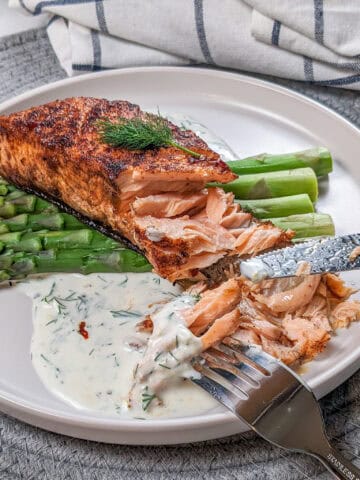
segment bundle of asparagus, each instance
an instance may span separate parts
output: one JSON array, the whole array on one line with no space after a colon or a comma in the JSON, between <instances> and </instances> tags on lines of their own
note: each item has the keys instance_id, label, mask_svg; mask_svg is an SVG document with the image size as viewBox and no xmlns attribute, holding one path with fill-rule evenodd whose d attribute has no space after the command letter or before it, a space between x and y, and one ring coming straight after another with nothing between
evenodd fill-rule
<instances>
[{"instance_id":1,"label":"bundle of asparagus","mask_svg":"<svg viewBox=\"0 0 360 480\"><path fill-rule=\"evenodd\" d=\"M144 257L130 250L123 248L122 245L94 230L88 228L74 217L68 214L59 211L57 207L36 196L27 194L11 185L1 178L0 180L0 281L20 278L26 275L40 273L60 272L81 273L85 274L99 272L145 272L151 270L151 266Z\"/></svg>"},{"instance_id":2,"label":"bundle of asparagus","mask_svg":"<svg viewBox=\"0 0 360 480\"><path fill-rule=\"evenodd\" d=\"M23 192L0 178L0 281L18 278L28 274L58 272L87 273L100 272L143 272L151 270L151 266L144 257L123 247L122 245L94 230L87 228L73 216L62 212L55 206L38 197ZM281 228L295 230L297 239L334 234L334 227L331 216L314 212L314 203L317 199L318 193L317 177L331 172L332 162L330 153L325 148L317 148L289 154L275 155L264 154L242 160L229 162L230 168L241 176L235 181L221 187L234 193L242 208L262 220L269 220Z\"/></svg>"}]
</instances>

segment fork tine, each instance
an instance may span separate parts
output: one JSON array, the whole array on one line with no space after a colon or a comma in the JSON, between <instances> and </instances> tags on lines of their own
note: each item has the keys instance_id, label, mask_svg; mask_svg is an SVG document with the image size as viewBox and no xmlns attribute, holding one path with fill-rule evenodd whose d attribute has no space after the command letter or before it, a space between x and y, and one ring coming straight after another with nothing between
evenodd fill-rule
<instances>
[{"instance_id":1,"label":"fork tine","mask_svg":"<svg viewBox=\"0 0 360 480\"><path fill-rule=\"evenodd\" d=\"M236 367L246 379L250 379L250 381L258 385L262 380L264 376L269 376L270 373L266 369L254 362L243 354L239 349L235 349L227 345L220 344L210 350L219 351L231 358Z\"/></svg>"},{"instance_id":2,"label":"fork tine","mask_svg":"<svg viewBox=\"0 0 360 480\"><path fill-rule=\"evenodd\" d=\"M243 394L241 395L238 389L236 394L223 385L223 380L217 373L213 371L204 364L196 363L194 367L201 375L200 379L194 378L192 380L193 382L202 388L222 404L235 413L237 404L242 400L246 400L247 397Z\"/></svg>"},{"instance_id":3,"label":"fork tine","mask_svg":"<svg viewBox=\"0 0 360 480\"><path fill-rule=\"evenodd\" d=\"M239 362L238 358L233 355L234 351L225 347L220 346L214 347L203 353L209 354L215 360L223 360L223 362L226 366L230 367L229 370L231 374L232 372L235 376L239 376L246 382L255 387L260 385L260 379L261 377L257 378L256 375L249 375L249 371L247 374L246 370L250 370L247 366Z\"/></svg>"},{"instance_id":4,"label":"fork tine","mask_svg":"<svg viewBox=\"0 0 360 480\"><path fill-rule=\"evenodd\" d=\"M266 371L270 374L279 367L278 361L266 353L257 346L253 345L245 346L239 341L235 338L231 337L226 337L223 341L227 346L233 349L239 354L243 356L241 361L263 372Z\"/></svg>"},{"instance_id":5,"label":"fork tine","mask_svg":"<svg viewBox=\"0 0 360 480\"><path fill-rule=\"evenodd\" d=\"M223 359L217 356L210 353L205 353L201 355L207 362L208 367L226 380L230 382L232 386L240 390L241 393L247 395L248 390L255 388L259 388L260 384L255 382L241 374L241 371L235 367L231 365Z\"/></svg>"}]
</instances>

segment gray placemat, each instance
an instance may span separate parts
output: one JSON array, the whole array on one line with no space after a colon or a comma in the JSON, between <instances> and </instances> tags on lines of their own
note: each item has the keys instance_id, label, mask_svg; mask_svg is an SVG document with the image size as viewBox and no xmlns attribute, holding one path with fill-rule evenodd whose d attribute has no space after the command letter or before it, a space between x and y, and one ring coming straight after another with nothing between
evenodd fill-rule
<instances>
[{"instance_id":1,"label":"gray placemat","mask_svg":"<svg viewBox=\"0 0 360 480\"><path fill-rule=\"evenodd\" d=\"M190 480L207 479L286 480L319 479L324 480L330 478L317 461L299 454L290 454L273 447L250 433L202 443L163 447L136 447L109 445L79 440L47 432L30 426L4 415L0 415L0 480L64 480L173 479ZM0 39L0 101L24 91L65 77L51 49L44 30L39 30ZM336 447L360 464L360 371L349 380L321 401L328 431ZM316 87L297 82L270 79L294 89L326 104L360 126L360 94L355 92Z\"/></svg>"}]
</instances>

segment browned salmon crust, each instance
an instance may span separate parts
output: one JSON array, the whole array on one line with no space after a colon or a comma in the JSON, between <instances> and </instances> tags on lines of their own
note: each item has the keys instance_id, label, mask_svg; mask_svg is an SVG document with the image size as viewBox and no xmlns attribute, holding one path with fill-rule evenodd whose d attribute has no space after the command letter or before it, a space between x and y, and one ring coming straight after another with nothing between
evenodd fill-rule
<instances>
[{"instance_id":1,"label":"browned salmon crust","mask_svg":"<svg viewBox=\"0 0 360 480\"><path fill-rule=\"evenodd\" d=\"M75 174L76 177L83 175L80 181L98 176L112 189L119 190L119 174L126 172L136 173L140 175L156 175L158 179L172 173L190 182L207 181L229 182L236 177L221 159L218 154L209 149L205 143L191 131L182 129L168 122L177 142L202 154L201 158L196 159L174 147L133 151L121 148L114 148L99 141L97 121L101 119L116 120L120 117L129 119L146 115L139 106L126 101L110 101L103 99L84 97L78 97L56 101L7 116L0 116L0 131L3 143L7 140L10 144L2 146L2 156L7 154L7 163L2 162L1 168L9 177L13 175L13 181L23 182L32 175L28 168L25 173L19 171L20 164L15 170L10 169L12 162L21 160L22 166L27 167L31 164L34 169L39 170L40 165L44 167L51 177L46 180L51 182L45 189L49 194L51 186L54 196L59 196L62 180L57 178L59 173ZM33 155L38 154L35 166ZM43 186L37 177L40 189ZM82 186L76 183L77 191ZM103 192L91 191L95 194ZM18 154L15 160L14 153ZM97 184L93 179L91 183Z\"/></svg>"},{"instance_id":2,"label":"browned salmon crust","mask_svg":"<svg viewBox=\"0 0 360 480\"><path fill-rule=\"evenodd\" d=\"M173 281L182 278L195 278L199 272L230 254L253 255L263 250L286 244L292 236L271 225L259 224L248 214L240 211L240 207L233 202L233 196L215 188L204 188L210 182L228 183L236 177L218 155L191 131L181 129L168 122L177 142L201 155L195 158L179 149L172 147L134 151L110 146L102 142L99 135L98 121L102 119L116 120L120 117L130 119L147 115L138 106L125 101L111 101L95 98L79 97L56 101L7 116L0 116L0 175L21 188L50 200L87 223L118 240L125 241L126 245L145 254L159 274Z\"/></svg>"},{"instance_id":3,"label":"browned salmon crust","mask_svg":"<svg viewBox=\"0 0 360 480\"><path fill-rule=\"evenodd\" d=\"M140 178L146 176L154 185L154 191L158 191L155 184L173 174L179 179L187 181L190 187L195 183L200 182L202 186L208 181L228 182L235 177L217 154L209 149L206 144L191 131L182 130L169 122L175 138L181 144L202 154L200 159L195 159L175 148L150 149L145 151L129 151L125 149L111 147L100 142L96 122L100 119L116 120L120 117L129 118L140 117L144 115L139 106L126 101L110 101L103 99L80 97L56 101L7 116L0 116L0 174L22 189L39 195L57 204L62 208L78 216L81 220L119 240L127 237L122 230L122 222L118 222L116 216L120 201L121 183L120 176L126 173Z\"/></svg>"}]
</instances>

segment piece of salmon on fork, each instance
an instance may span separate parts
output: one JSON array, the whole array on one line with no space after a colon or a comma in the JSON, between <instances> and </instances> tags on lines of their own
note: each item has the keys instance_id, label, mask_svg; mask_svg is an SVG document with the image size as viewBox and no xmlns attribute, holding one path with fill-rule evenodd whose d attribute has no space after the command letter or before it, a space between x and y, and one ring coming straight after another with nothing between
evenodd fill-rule
<instances>
[{"instance_id":1,"label":"piece of salmon on fork","mask_svg":"<svg viewBox=\"0 0 360 480\"><path fill-rule=\"evenodd\" d=\"M192 132L168 123L176 142L196 153L199 159L173 146L140 150L128 150L103 143L99 130L99 120L115 121L119 118L132 119L145 119L149 116L137 106L126 101L111 101L95 98L79 97L59 100L0 118L0 175L17 186L53 202L104 233L124 242L127 246L145 254L157 273L169 280L211 278L224 271L223 265L237 264L236 255L250 256L264 250L287 245L293 233L283 231L269 223L260 223L234 203L233 195L218 188L206 188L209 182L228 183L236 177L218 155ZM226 272L232 275L230 266Z\"/></svg>"},{"instance_id":2,"label":"piece of salmon on fork","mask_svg":"<svg viewBox=\"0 0 360 480\"><path fill-rule=\"evenodd\" d=\"M199 295L193 287L181 296L165 305L159 306L159 310L146 319L146 328L150 335L146 351L134 374L134 384L130 394L130 406L136 408L144 388L160 401L162 391L175 379L181 377L190 377L195 374L191 369L192 360L200 355L209 363L215 367L222 361L229 366L231 363L226 346L241 346L256 345L288 365L295 366L312 359L323 351L337 328L347 326L352 322L360 319L360 302L349 299L354 290L345 286L341 279L331 274L265 281L255 284L242 277L232 278L215 288L203 290Z\"/></svg>"}]
</instances>

